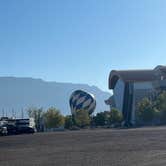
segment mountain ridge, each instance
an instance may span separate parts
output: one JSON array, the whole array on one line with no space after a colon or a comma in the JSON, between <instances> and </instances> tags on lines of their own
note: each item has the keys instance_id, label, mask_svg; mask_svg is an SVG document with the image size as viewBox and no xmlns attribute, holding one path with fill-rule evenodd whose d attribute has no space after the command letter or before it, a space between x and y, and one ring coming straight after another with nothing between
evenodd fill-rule
<instances>
[{"instance_id":1,"label":"mountain ridge","mask_svg":"<svg viewBox=\"0 0 166 166\"><path fill-rule=\"evenodd\" d=\"M29 107L42 107L45 109L52 106L55 107L60 110L62 114L67 115L65 114L70 114L70 109L68 101L71 94L74 90L78 90L79 89L87 91L95 95L95 96L97 103L96 112L104 111L110 109L105 105L104 100L106 100L111 94L107 92L103 91L96 86L92 85L92 86L87 85L89 84L82 84L68 83L52 81L46 81L42 79L38 78L24 77L12 77L8 76L6 77L2 76L4 77L0 77L0 112L1 116L3 108L9 114L7 115L11 115L11 110L15 110L18 114L21 109L26 109Z\"/></svg>"}]
</instances>

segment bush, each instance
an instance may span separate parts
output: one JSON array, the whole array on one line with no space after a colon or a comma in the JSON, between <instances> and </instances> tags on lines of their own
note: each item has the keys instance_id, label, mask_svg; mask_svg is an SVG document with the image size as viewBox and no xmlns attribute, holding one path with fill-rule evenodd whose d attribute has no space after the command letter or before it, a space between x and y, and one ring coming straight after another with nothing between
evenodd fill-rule
<instances>
[{"instance_id":1,"label":"bush","mask_svg":"<svg viewBox=\"0 0 166 166\"><path fill-rule=\"evenodd\" d=\"M111 124L120 123L123 121L123 116L121 112L116 109L112 109L110 113L110 122Z\"/></svg>"},{"instance_id":2,"label":"bush","mask_svg":"<svg viewBox=\"0 0 166 166\"><path fill-rule=\"evenodd\" d=\"M87 111L85 110L78 110L78 112L77 110L74 118L75 119L75 123L77 126L83 128L81 127L85 127L89 125L90 125L90 117Z\"/></svg>"},{"instance_id":3,"label":"bush","mask_svg":"<svg viewBox=\"0 0 166 166\"><path fill-rule=\"evenodd\" d=\"M57 128L63 126L65 121L64 118L60 113L60 111L55 108L52 107L51 109L50 107L44 115L45 124L46 128L50 129L51 128Z\"/></svg>"},{"instance_id":4,"label":"bush","mask_svg":"<svg viewBox=\"0 0 166 166\"><path fill-rule=\"evenodd\" d=\"M157 112L155 108L153 108L153 104L148 98L144 98L138 105L138 110L137 114L138 116L138 120L140 120L144 123L145 121L145 123L149 123L153 121Z\"/></svg>"},{"instance_id":5,"label":"bush","mask_svg":"<svg viewBox=\"0 0 166 166\"><path fill-rule=\"evenodd\" d=\"M102 112L100 112L96 114L97 115L93 118L94 120L94 122L96 126L103 126L107 124L109 124L109 122L110 112L106 111Z\"/></svg>"},{"instance_id":6,"label":"bush","mask_svg":"<svg viewBox=\"0 0 166 166\"><path fill-rule=\"evenodd\" d=\"M159 109L160 115L160 119L161 123L164 123L165 125L166 121L166 91L164 91L161 93L160 94L157 98L155 102L155 106L158 111Z\"/></svg>"},{"instance_id":7,"label":"bush","mask_svg":"<svg viewBox=\"0 0 166 166\"><path fill-rule=\"evenodd\" d=\"M71 115L67 115L65 118L65 128L67 129L71 129L73 125L73 120Z\"/></svg>"}]
</instances>

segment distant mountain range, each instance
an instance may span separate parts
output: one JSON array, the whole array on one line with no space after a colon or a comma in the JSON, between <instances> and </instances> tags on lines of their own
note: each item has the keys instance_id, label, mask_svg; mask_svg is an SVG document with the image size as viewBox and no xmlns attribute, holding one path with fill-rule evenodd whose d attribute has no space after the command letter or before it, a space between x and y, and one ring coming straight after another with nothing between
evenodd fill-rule
<instances>
[{"instance_id":1,"label":"distant mountain range","mask_svg":"<svg viewBox=\"0 0 166 166\"><path fill-rule=\"evenodd\" d=\"M105 105L104 100L109 98L110 94L107 92L105 92L95 86L91 86L84 84L61 83L53 82L47 82L40 79L27 78L5 77L0 77L0 116L5 115L11 116L12 114L16 114L17 118L21 116L21 109L25 109L29 107L44 107L42 108L46 109L49 107L53 106L57 108L61 111L62 114L67 115L65 114L70 114L69 99L70 96L73 91L79 89L85 90L95 95L97 103L97 106L95 112L101 112L99 111L109 110L108 106ZM25 111L24 114L25 116Z\"/></svg>"}]
</instances>

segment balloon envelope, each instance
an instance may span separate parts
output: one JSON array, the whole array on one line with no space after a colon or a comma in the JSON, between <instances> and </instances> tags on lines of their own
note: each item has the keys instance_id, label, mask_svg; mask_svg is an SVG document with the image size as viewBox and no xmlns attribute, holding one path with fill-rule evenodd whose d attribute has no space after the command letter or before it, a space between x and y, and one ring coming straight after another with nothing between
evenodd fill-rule
<instances>
[{"instance_id":1,"label":"balloon envelope","mask_svg":"<svg viewBox=\"0 0 166 166\"><path fill-rule=\"evenodd\" d=\"M74 114L76 114L74 113L78 110L84 110L88 111L89 114L92 114L94 111L96 107L96 101L94 95L91 94L82 90L77 90L75 91L71 94L69 102L71 110L71 113Z\"/></svg>"}]
</instances>

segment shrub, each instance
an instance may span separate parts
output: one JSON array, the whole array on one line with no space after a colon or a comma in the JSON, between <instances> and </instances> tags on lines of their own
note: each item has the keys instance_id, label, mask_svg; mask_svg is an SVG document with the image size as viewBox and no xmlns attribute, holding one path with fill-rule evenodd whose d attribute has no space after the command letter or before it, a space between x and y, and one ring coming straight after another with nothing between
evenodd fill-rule
<instances>
[{"instance_id":1,"label":"shrub","mask_svg":"<svg viewBox=\"0 0 166 166\"><path fill-rule=\"evenodd\" d=\"M137 116L138 114L138 119L142 121L142 122L146 122L148 123L153 121L157 112L156 111L153 107L153 105L151 101L147 98L144 98L138 105L138 111Z\"/></svg>"},{"instance_id":2,"label":"shrub","mask_svg":"<svg viewBox=\"0 0 166 166\"><path fill-rule=\"evenodd\" d=\"M75 118L75 122L78 127L84 127L90 125L90 117L87 111L85 110L80 110L76 111L75 117L73 118Z\"/></svg>"},{"instance_id":3,"label":"shrub","mask_svg":"<svg viewBox=\"0 0 166 166\"><path fill-rule=\"evenodd\" d=\"M55 108L51 107L51 109L50 107L44 115L45 124L46 128L57 128L61 126L63 126L65 121L63 116L59 113L61 112Z\"/></svg>"},{"instance_id":4,"label":"shrub","mask_svg":"<svg viewBox=\"0 0 166 166\"><path fill-rule=\"evenodd\" d=\"M67 115L65 118L65 128L67 129L71 129L73 125L72 115L71 117L71 115Z\"/></svg>"},{"instance_id":5,"label":"shrub","mask_svg":"<svg viewBox=\"0 0 166 166\"><path fill-rule=\"evenodd\" d=\"M117 123L121 123L123 119L123 116L121 112L116 109L112 109L110 113L110 123L113 124Z\"/></svg>"},{"instance_id":6,"label":"shrub","mask_svg":"<svg viewBox=\"0 0 166 166\"><path fill-rule=\"evenodd\" d=\"M94 122L96 126L103 126L109 123L110 112L106 111L105 112L101 112L97 113L95 117L94 118Z\"/></svg>"},{"instance_id":7,"label":"shrub","mask_svg":"<svg viewBox=\"0 0 166 166\"><path fill-rule=\"evenodd\" d=\"M161 123L166 123L166 91L164 91L161 93L160 94L157 98L155 102L155 106L157 109L158 111L159 109L160 115L160 119Z\"/></svg>"}]
</instances>

